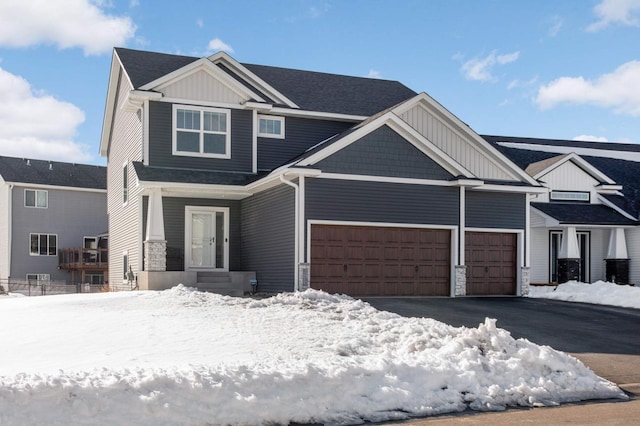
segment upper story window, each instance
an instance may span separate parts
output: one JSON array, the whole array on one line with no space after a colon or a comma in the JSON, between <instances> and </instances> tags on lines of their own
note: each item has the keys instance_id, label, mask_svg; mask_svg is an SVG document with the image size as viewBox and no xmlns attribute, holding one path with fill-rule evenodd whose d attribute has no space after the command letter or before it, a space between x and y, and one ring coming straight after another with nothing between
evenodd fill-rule
<instances>
[{"instance_id":1,"label":"upper story window","mask_svg":"<svg viewBox=\"0 0 640 426\"><path fill-rule=\"evenodd\" d=\"M258 136L262 137L275 138L279 138L281 139L285 137L284 130L285 129L284 122L284 117L258 115Z\"/></svg>"},{"instance_id":2,"label":"upper story window","mask_svg":"<svg viewBox=\"0 0 640 426\"><path fill-rule=\"evenodd\" d=\"M30 233L30 255L41 256L57 256L57 234L44 234Z\"/></svg>"},{"instance_id":3,"label":"upper story window","mask_svg":"<svg viewBox=\"0 0 640 426\"><path fill-rule=\"evenodd\" d=\"M230 145L231 137L230 132L231 122L230 111L224 109L173 105L173 155L194 156L199 156L217 158L230 158Z\"/></svg>"},{"instance_id":4,"label":"upper story window","mask_svg":"<svg viewBox=\"0 0 640 426\"><path fill-rule=\"evenodd\" d=\"M561 191L552 191L549 198L553 201L569 201L586 202L590 202L590 192L583 192Z\"/></svg>"},{"instance_id":5,"label":"upper story window","mask_svg":"<svg viewBox=\"0 0 640 426\"><path fill-rule=\"evenodd\" d=\"M48 208L48 191L44 190L25 189L25 207L44 208Z\"/></svg>"}]
</instances>

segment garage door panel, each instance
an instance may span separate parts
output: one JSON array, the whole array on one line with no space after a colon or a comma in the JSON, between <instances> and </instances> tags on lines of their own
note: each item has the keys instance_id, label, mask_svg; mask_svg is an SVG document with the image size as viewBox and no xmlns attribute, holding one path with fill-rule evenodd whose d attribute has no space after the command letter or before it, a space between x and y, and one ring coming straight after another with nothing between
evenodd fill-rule
<instances>
[{"instance_id":1,"label":"garage door panel","mask_svg":"<svg viewBox=\"0 0 640 426\"><path fill-rule=\"evenodd\" d=\"M465 254L467 269L467 295L516 295L517 287L516 281L517 275L517 235L513 233L469 232L465 233L466 247Z\"/></svg>"},{"instance_id":2,"label":"garage door panel","mask_svg":"<svg viewBox=\"0 0 640 426\"><path fill-rule=\"evenodd\" d=\"M311 287L323 289L328 285L331 291L359 296L430 295L450 295L450 231L438 229L381 227L339 225L315 225L311 225ZM329 263L333 264L329 270L325 265ZM347 248L338 249L337 244ZM341 282L336 274L341 275ZM340 253L344 258L338 259Z\"/></svg>"}]
</instances>

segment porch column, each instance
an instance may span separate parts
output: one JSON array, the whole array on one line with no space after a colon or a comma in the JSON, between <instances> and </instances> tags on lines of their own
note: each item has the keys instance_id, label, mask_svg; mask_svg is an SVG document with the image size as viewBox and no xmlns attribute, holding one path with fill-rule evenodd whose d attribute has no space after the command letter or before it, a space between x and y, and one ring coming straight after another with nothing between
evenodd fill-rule
<instances>
[{"instance_id":1,"label":"porch column","mask_svg":"<svg viewBox=\"0 0 640 426\"><path fill-rule=\"evenodd\" d=\"M166 271L166 242L164 228L162 197L160 188L155 188L150 191L148 204L146 237L144 242L145 248L144 265L145 271L153 272L154 271Z\"/></svg>"},{"instance_id":2,"label":"porch column","mask_svg":"<svg viewBox=\"0 0 640 426\"><path fill-rule=\"evenodd\" d=\"M616 228L611 230L610 234L609 243L606 259L606 280L610 282L627 284L629 281L629 260L627 250L624 228Z\"/></svg>"},{"instance_id":3,"label":"porch column","mask_svg":"<svg viewBox=\"0 0 640 426\"><path fill-rule=\"evenodd\" d=\"M577 232L575 227L568 227L563 230L562 242L559 254L558 255L558 282L563 283L574 280L579 280L580 274L580 252L578 244Z\"/></svg>"}]
</instances>

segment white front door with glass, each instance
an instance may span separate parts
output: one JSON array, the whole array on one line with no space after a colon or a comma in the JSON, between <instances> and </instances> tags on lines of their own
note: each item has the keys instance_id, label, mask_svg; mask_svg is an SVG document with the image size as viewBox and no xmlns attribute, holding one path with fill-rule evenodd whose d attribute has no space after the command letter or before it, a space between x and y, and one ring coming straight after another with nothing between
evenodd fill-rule
<instances>
[{"instance_id":1,"label":"white front door with glass","mask_svg":"<svg viewBox=\"0 0 640 426\"><path fill-rule=\"evenodd\" d=\"M185 270L228 270L228 238L229 228L228 224L229 208L186 206L185 223Z\"/></svg>"}]
</instances>

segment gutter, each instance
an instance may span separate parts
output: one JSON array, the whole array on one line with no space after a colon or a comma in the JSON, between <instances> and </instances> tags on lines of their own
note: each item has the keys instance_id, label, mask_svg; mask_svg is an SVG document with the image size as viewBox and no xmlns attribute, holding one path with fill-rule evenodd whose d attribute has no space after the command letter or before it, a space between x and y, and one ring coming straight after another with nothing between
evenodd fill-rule
<instances>
[{"instance_id":1,"label":"gutter","mask_svg":"<svg viewBox=\"0 0 640 426\"><path fill-rule=\"evenodd\" d=\"M12 192L14 185L9 183L8 188L8 197L7 204L8 212L7 223L8 227L7 232L7 262L8 260L7 269L7 280L11 275L11 270L12 238L12 228L13 230L12 221Z\"/></svg>"}]
</instances>

